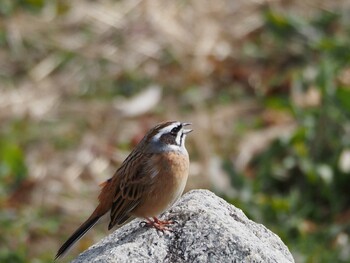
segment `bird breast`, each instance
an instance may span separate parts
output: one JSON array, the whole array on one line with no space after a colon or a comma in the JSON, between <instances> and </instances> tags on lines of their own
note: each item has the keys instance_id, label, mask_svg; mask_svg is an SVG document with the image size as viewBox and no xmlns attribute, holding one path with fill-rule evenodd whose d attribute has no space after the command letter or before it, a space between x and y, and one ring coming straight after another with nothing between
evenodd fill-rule
<instances>
[{"instance_id":1,"label":"bird breast","mask_svg":"<svg viewBox=\"0 0 350 263\"><path fill-rule=\"evenodd\" d=\"M189 159L187 155L177 152L166 152L168 153L154 154L149 160L152 164L152 169L153 173L149 176L155 177L149 179L152 181L148 191L146 189L143 195L142 200L138 207L132 212L133 215L139 217L147 217L156 216L163 212L176 202L183 192L187 181L189 168Z\"/></svg>"}]
</instances>

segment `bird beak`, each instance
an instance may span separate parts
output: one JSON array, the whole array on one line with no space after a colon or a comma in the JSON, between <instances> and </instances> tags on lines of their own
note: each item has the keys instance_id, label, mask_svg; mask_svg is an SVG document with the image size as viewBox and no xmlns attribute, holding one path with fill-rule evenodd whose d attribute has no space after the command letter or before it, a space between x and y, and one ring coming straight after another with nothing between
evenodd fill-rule
<instances>
[{"instance_id":1,"label":"bird beak","mask_svg":"<svg viewBox=\"0 0 350 263\"><path fill-rule=\"evenodd\" d=\"M192 129L183 129L183 133L186 134L187 134L193 131ZM182 123L183 128L185 126L193 125L191 124L193 123Z\"/></svg>"}]
</instances>

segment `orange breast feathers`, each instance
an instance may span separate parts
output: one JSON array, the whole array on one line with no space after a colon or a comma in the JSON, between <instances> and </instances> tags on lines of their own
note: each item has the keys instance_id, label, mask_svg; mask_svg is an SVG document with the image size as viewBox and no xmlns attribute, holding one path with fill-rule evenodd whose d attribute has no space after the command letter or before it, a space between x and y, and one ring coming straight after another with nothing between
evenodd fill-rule
<instances>
[{"instance_id":1,"label":"orange breast feathers","mask_svg":"<svg viewBox=\"0 0 350 263\"><path fill-rule=\"evenodd\" d=\"M182 153L172 152L167 152L169 153L164 153L156 156L153 161L153 165L154 163L158 168L159 172L162 173L168 174L168 176L175 177L181 177L186 176L187 178L189 167L189 159L188 155L180 154Z\"/></svg>"},{"instance_id":2,"label":"orange breast feathers","mask_svg":"<svg viewBox=\"0 0 350 263\"><path fill-rule=\"evenodd\" d=\"M189 166L188 156L181 154L170 152L172 153L164 153L160 155L156 155L150 159L153 166L153 170L159 172L152 178L150 178L151 185L144 192L140 204L131 213L137 217L149 217L158 215L170 207L181 195L185 187L187 181Z\"/></svg>"}]
</instances>

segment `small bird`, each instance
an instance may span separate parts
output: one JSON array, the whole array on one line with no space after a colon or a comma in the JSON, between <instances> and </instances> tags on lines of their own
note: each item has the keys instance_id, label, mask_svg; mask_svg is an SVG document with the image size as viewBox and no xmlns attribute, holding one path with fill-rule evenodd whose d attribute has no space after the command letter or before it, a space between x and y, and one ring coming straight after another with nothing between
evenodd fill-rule
<instances>
[{"instance_id":1,"label":"small bird","mask_svg":"<svg viewBox=\"0 0 350 263\"><path fill-rule=\"evenodd\" d=\"M100 185L102 188L98 198L99 204L90 216L69 238L60 248L56 255L55 260L63 256L71 247L76 242L81 238L97 223L100 218L108 212L110 212L110 222L108 227L108 231L115 226L121 225L130 219L137 217L146 219L145 225L155 228L162 231L169 230L167 227L173 221L161 221L156 217L169 208L179 199L183 192L187 181L189 169L189 158L188 153L185 147L185 136L193 130L184 128L191 123L183 123L176 121L168 121L157 125L148 132L123 162L119 168L112 177Z\"/></svg>"}]
</instances>

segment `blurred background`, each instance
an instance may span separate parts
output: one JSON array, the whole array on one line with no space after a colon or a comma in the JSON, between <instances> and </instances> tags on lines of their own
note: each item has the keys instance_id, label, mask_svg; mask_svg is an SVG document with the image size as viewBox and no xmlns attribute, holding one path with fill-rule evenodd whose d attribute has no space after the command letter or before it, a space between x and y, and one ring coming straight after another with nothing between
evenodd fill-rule
<instances>
[{"instance_id":1,"label":"blurred background","mask_svg":"<svg viewBox=\"0 0 350 263\"><path fill-rule=\"evenodd\" d=\"M0 0L0 262L51 262L58 248L91 212L97 203L98 185L109 177L150 127L164 120L192 121L195 131L188 137L187 146L192 161L187 189L207 188L243 210L249 218L265 225L280 236L288 246L297 262L350 262L350 1L344 0L190 0L123 0L119 1ZM65 259L71 259L108 233L106 224L100 224L91 231Z\"/></svg>"}]
</instances>

